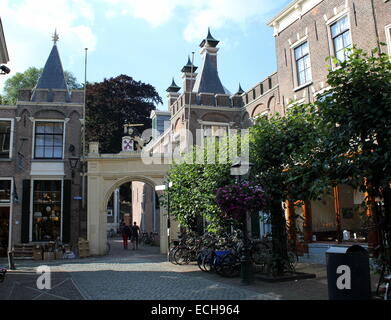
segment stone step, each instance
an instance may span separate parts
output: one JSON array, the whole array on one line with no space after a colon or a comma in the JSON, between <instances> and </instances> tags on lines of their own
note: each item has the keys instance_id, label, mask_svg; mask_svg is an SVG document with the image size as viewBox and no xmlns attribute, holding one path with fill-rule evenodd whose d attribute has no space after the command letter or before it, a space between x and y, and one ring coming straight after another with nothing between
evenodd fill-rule
<instances>
[{"instance_id":1,"label":"stone step","mask_svg":"<svg viewBox=\"0 0 391 320\"><path fill-rule=\"evenodd\" d=\"M33 259L33 245L25 244L21 245L14 245L13 254L14 258L17 259Z\"/></svg>"}]
</instances>

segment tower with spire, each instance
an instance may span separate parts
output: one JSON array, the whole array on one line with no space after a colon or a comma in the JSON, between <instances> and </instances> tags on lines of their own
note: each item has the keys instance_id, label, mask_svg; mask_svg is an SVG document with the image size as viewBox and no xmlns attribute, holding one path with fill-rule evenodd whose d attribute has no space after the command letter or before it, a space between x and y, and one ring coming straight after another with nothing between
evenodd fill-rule
<instances>
[{"instance_id":1,"label":"tower with spire","mask_svg":"<svg viewBox=\"0 0 391 320\"><path fill-rule=\"evenodd\" d=\"M21 223L15 227L16 243L28 243L36 241L55 241L59 238L62 243L75 243L81 237L87 237L87 225L81 222L87 220L86 212L81 209L80 202L73 197L82 194L81 168L80 162L82 147L81 143L84 103L84 90L69 90L66 81L63 68L58 49L59 36L56 29L52 37L53 44L41 74L34 88L27 88L19 90L15 111L14 149L18 151L9 175L15 177L21 187L18 191L21 195L22 206L16 206L13 213ZM30 200L30 194L37 194L44 189L44 183L40 181L55 181L55 190L60 195L61 203L52 208L50 216L45 216L49 211L38 209ZM37 211L44 218L39 225L34 215ZM29 230L36 230L32 234Z\"/></svg>"},{"instance_id":2,"label":"tower with spire","mask_svg":"<svg viewBox=\"0 0 391 320\"><path fill-rule=\"evenodd\" d=\"M31 100L35 102L41 101L56 102L70 102L70 96L67 85L60 57L57 46L57 42L59 41L59 36L56 29L52 37L53 42L53 46L42 72L37 84L33 91L32 95Z\"/></svg>"},{"instance_id":3,"label":"tower with spire","mask_svg":"<svg viewBox=\"0 0 391 320\"><path fill-rule=\"evenodd\" d=\"M210 28L208 28L208 33L206 38L201 41L200 45L201 49L200 53L202 57L202 65L199 71L199 76L198 76L194 85L193 91L197 93L227 94L230 94L223 86L220 79L218 74L217 61L217 54L219 50L217 46L220 41L215 39L211 34Z\"/></svg>"},{"instance_id":4,"label":"tower with spire","mask_svg":"<svg viewBox=\"0 0 391 320\"><path fill-rule=\"evenodd\" d=\"M179 92L181 88L178 86L177 86L173 76L171 85L167 88L166 93L167 91L168 105L169 107L177 100L180 95Z\"/></svg>"},{"instance_id":5,"label":"tower with spire","mask_svg":"<svg viewBox=\"0 0 391 320\"><path fill-rule=\"evenodd\" d=\"M183 84L183 92L185 93L189 93L193 91L193 89L197 75L196 71L198 67L194 65L189 56L187 64L183 66L182 71L181 69L182 74Z\"/></svg>"}]
</instances>

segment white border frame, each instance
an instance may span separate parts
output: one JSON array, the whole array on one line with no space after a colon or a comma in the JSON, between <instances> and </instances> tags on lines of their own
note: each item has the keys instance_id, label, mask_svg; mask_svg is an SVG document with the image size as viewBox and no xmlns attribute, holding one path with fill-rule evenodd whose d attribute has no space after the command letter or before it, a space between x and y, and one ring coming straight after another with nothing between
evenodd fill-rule
<instances>
[{"instance_id":1,"label":"white border frame","mask_svg":"<svg viewBox=\"0 0 391 320\"><path fill-rule=\"evenodd\" d=\"M13 201L12 202L13 192L13 183L14 178L12 177L0 177L0 181L11 181L10 198L10 202L0 202L0 207L10 207Z\"/></svg>"},{"instance_id":2,"label":"white border frame","mask_svg":"<svg viewBox=\"0 0 391 320\"><path fill-rule=\"evenodd\" d=\"M5 208L9 208L9 215L8 236L8 247L7 249L9 253L12 249L13 245L12 239L13 241L13 206L15 194L14 196L14 190L15 186L13 177L0 177L0 180L9 180L11 181L10 198L10 202L8 203L0 203L0 207Z\"/></svg>"},{"instance_id":3,"label":"white border frame","mask_svg":"<svg viewBox=\"0 0 391 320\"><path fill-rule=\"evenodd\" d=\"M349 32L350 40L353 47L352 26L349 11L347 8L336 15L326 21L327 31L327 36L329 44L329 52L331 57L336 57L335 54L335 49L334 44L331 33L331 25L335 23L346 16L348 20L349 28ZM335 65L333 61L331 61L332 70L334 70L338 68L339 67Z\"/></svg>"},{"instance_id":4,"label":"white border frame","mask_svg":"<svg viewBox=\"0 0 391 320\"><path fill-rule=\"evenodd\" d=\"M61 161L65 159L65 152L66 132L66 126L68 121L66 119L60 120L62 119L35 119L34 117L33 123L33 127L32 146L32 160L45 162L46 161ZM35 138L36 122L62 122L63 124L63 147L62 158L36 158L35 155Z\"/></svg>"},{"instance_id":5,"label":"white border frame","mask_svg":"<svg viewBox=\"0 0 391 320\"><path fill-rule=\"evenodd\" d=\"M391 24L390 24L386 26L385 25L385 29L386 41L388 49L388 53L390 56L391 59Z\"/></svg>"},{"instance_id":6,"label":"white border frame","mask_svg":"<svg viewBox=\"0 0 391 320\"><path fill-rule=\"evenodd\" d=\"M297 91L313 83L312 65L311 56L311 51L310 44L308 39L308 35L306 35L306 36L296 42L290 46L292 61L293 59L292 64L294 68L293 73L294 77L293 78L295 87L294 87L293 91ZM311 80L306 82L307 83L299 84L298 81L298 76L297 63L295 53L295 49L304 44L306 41L308 45L308 53L310 65Z\"/></svg>"},{"instance_id":7,"label":"white border frame","mask_svg":"<svg viewBox=\"0 0 391 320\"><path fill-rule=\"evenodd\" d=\"M12 159L13 153L13 149L14 133L14 118L0 118L0 121L10 121L11 123L10 141L10 147L8 160Z\"/></svg>"},{"instance_id":8,"label":"white border frame","mask_svg":"<svg viewBox=\"0 0 391 320\"><path fill-rule=\"evenodd\" d=\"M64 179L55 178L51 177L36 177L35 175L35 177L31 179L30 192L30 214L29 212L30 218L29 243L44 243L49 241L32 241L33 223L33 207L34 187L34 181L61 181L61 213L60 218L61 216L60 225L60 242L62 242L63 236L63 217L64 195Z\"/></svg>"}]
</instances>

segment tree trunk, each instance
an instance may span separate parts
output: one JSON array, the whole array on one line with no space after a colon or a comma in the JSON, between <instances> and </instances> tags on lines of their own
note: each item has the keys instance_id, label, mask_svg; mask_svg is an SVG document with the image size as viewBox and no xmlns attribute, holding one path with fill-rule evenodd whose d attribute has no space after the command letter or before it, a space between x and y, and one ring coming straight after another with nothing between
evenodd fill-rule
<instances>
[{"instance_id":1,"label":"tree trunk","mask_svg":"<svg viewBox=\"0 0 391 320\"><path fill-rule=\"evenodd\" d=\"M286 265L288 260L287 243L286 221L283 208L282 209L281 201L275 200L272 201L271 210L272 237L272 247L274 262L275 260L274 271L276 276L282 275L286 269Z\"/></svg>"}]
</instances>

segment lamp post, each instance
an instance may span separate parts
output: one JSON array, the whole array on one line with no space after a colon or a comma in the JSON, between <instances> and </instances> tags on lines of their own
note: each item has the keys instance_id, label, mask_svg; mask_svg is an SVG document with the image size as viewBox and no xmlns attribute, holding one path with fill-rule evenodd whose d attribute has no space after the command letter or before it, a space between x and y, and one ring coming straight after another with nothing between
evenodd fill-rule
<instances>
[{"instance_id":1,"label":"lamp post","mask_svg":"<svg viewBox=\"0 0 391 320\"><path fill-rule=\"evenodd\" d=\"M79 158L74 156L68 158L70 167L71 169L71 173L73 179L75 175L75 170L78 164L79 160Z\"/></svg>"},{"instance_id":2,"label":"lamp post","mask_svg":"<svg viewBox=\"0 0 391 320\"><path fill-rule=\"evenodd\" d=\"M243 235L243 247L241 255L241 281L243 285L247 285L251 284L254 280L253 268L253 264L250 256L248 243L247 216L247 211L244 217L242 229ZM254 165L246 160L239 158L232 164L231 169L231 175L235 177L237 183L241 183L241 177L243 176L247 177L251 168Z\"/></svg>"}]
</instances>

